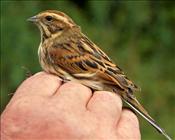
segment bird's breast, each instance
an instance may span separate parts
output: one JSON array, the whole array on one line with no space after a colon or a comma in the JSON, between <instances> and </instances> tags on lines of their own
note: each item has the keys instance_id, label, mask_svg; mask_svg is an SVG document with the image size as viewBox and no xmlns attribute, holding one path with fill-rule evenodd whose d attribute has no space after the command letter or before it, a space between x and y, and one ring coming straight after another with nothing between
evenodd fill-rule
<instances>
[{"instance_id":1,"label":"bird's breast","mask_svg":"<svg viewBox=\"0 0 175 140\"><path fill-rule=\"evenodd\" d=\"M49 73L55 73L55 71L49 61L51 61L49 59L49 55L47 51L47 49L44 45L44 44L41 43L39 46L38 50L39 62L43 70Z\"/></svg>"},{"instance_id":2,"label":"bird's breast","mask_svg":"<svg viewBox=\"0 0 175 140\"><path fill-rule=\"evenodd\" d=\"M39 61L41 66L43 70L47 72L58 76L62 79L72 80L74 78L64 70L57 65L52 62L51 58L50 58L48 50L47 52L47 47L43 46L43 44L40 44L38 51Z\"/></svg>"}]
</instances>

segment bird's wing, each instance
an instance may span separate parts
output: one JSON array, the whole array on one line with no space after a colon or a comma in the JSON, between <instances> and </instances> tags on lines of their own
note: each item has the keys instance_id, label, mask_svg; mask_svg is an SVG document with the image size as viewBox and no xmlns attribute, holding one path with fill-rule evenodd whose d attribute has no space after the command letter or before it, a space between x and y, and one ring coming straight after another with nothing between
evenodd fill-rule
<instances>
[{"instance_id":1,"label":"bird's wing","mask_svg":"<svg viewBox=\"0 0 175 140\"><path fill-rule=\"evenodd\" d=\"M115 65L105 53L101 50L85 36L82 37L77 41L72 40L67 43L58 44L58 43L52 47L49 48L49 53L51 61L54 65L58 65L63 69L74 77L78 79L88 79L94 78L94 80L98 80L107 84L115 85L124 90L130 88L132 92L132 90L137 89L137 88L124 74L120 68Z\"/></svg>"}]
</instances>

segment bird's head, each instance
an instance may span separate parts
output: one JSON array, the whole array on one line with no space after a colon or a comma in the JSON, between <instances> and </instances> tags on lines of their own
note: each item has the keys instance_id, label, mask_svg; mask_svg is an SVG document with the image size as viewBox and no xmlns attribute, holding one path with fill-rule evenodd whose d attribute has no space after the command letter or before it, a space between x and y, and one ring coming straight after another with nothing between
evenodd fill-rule
<instances>
[{"instance_id":1,"label":"bird's head","mask_svg":"<svg viewBox=\"0 0 175 140\"><path fill-rule=\"evenodd\" d=\"M49 10L42 12L34 16L29 18L28 21L35 23L39 28L41 32L41 34L43 37L44 38L48 38L55 34L59 34L60 35L66 30L74 26L76 26L76 25L71 18L62 12L54 10Z\"/></svg>"}]
</instances>

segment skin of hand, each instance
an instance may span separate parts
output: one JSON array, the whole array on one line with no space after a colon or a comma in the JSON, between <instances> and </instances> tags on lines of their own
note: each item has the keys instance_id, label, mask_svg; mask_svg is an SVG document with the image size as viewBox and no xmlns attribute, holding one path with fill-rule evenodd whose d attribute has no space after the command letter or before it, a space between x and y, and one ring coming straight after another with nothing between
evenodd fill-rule
<instances>
[{"instance_id":1,"label":"skin of hand","mask_svg":"<svg viewBox=\"0 0 175 140\"><path fill-rule=\"evenodd\" d=\"M24 81L19 87L8 105L4 111L1 116L1 136L2 140L49 140L75 140L127 140L125 139L140 140L141 138L138 119L135 114L131 111L127 109L122 109L122 103L121 98L117 95L109 92L103 91L97 91L93 93L90 89L80 84L73 82L69 82L62 84L60 79L56 76L44 72L40 72Z\"/></svg>"}]
</instances>

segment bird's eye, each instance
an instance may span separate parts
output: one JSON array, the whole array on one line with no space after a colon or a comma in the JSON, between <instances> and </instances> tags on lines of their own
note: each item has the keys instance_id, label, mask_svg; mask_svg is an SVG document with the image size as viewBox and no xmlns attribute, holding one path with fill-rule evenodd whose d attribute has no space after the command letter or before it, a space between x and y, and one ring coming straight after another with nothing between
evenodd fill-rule
<instances>
[{"instance_id":1,"label":"bird's eye","mask_svg":"<svg viewBox=\"0 0 175 140\"><path fill-rule=\"evenodd\" d=\"M52 21L53 19L53 17L51 16L47 16L44 18L48 21Z\"/></svg>"}]
</instances>

